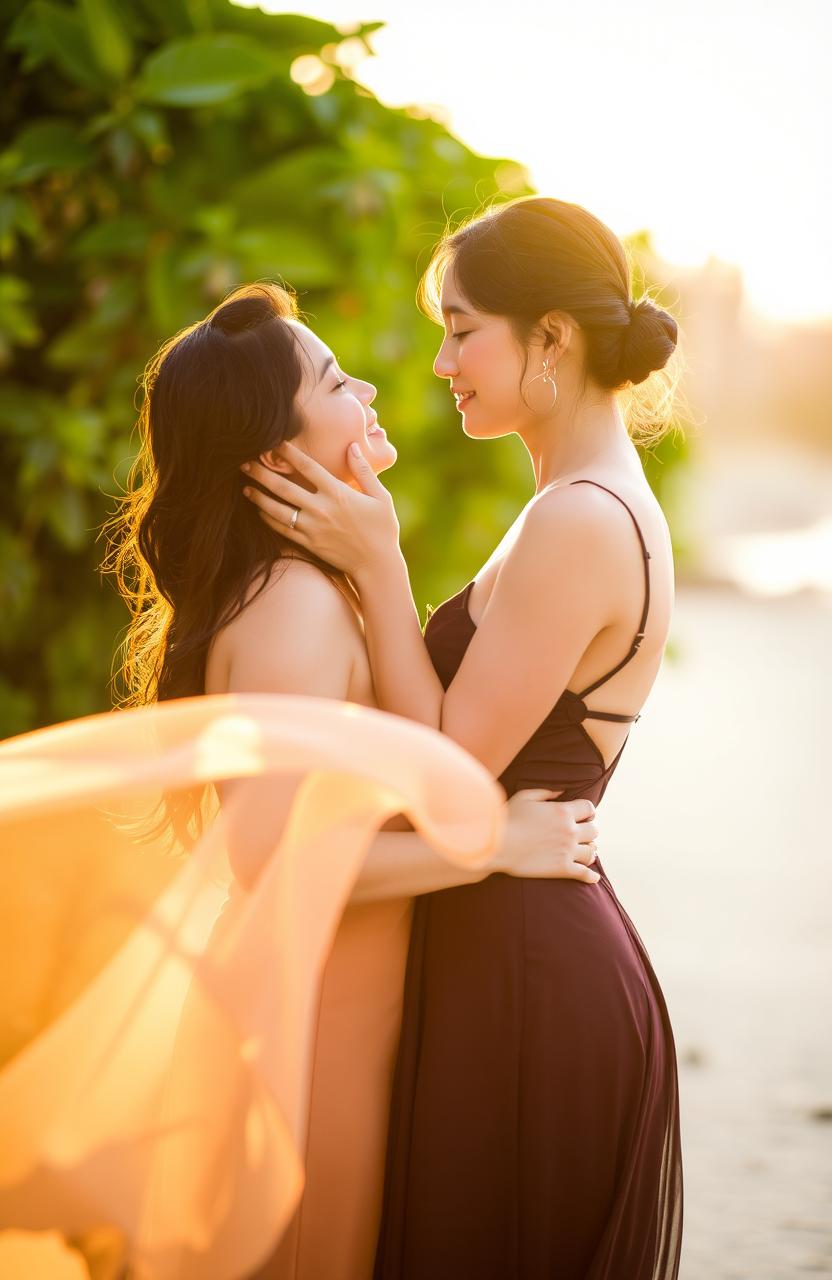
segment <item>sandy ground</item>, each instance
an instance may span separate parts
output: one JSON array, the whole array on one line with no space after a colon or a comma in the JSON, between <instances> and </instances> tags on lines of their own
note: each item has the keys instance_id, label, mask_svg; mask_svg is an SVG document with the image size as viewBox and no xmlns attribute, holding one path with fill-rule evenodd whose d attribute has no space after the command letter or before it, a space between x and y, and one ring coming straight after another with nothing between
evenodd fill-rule
<instances>
[{"instance_id":1,"label":"sandy ground","mask_svg":"<svg viewBox=\"0 0 832 1280\"><path fill-rule=\"evenodd\" d=\"M672 638L678 657L666 663L601 806L600 855L621 899L646 943L669 1004L680 1064L681 1119L685 1170L685 1227L681 1280L784 1280L806 1274L832 1276L832 933L832 855L827 808L831 784L828 727L832 721L832 596L806 593L773 599L751 598L725 586L679 588Z\"/></svg>"}]
</instances>

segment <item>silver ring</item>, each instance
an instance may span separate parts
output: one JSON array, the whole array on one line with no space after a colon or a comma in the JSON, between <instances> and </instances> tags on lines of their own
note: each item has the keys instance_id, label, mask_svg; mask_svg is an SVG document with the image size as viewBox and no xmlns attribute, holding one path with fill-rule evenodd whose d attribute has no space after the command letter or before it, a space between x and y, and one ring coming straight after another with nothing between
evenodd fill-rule
<instances>
[{"instance_id":1,"label":"silver ring","mask_svg":"<svg viewBox=\"0 0 832 1280\"><path fill-rule=\"evenodd\" d=\"M300 512L300 508L294 508L293 513L290 519L288 526L290 529L294 529L296 525Z\"/></svg>"}]
</instances>

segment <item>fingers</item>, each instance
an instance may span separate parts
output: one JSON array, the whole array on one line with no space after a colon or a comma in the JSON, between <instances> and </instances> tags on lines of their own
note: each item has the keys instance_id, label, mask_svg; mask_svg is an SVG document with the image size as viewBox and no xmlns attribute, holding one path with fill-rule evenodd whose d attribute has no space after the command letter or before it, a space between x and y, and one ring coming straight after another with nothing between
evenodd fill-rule
<instances>
[{"instance_id":1,"label":"fingers","mask_svg":"<svg viewBox=\"0 0 832 1280\"><path fill-rule=\"evenodd\" d=\"M312 482L316 489L326 492L332 491L337 482L331 474L307 454L289 441L285 441L278 447L280 451L298 473Z\"/></svg>"},{"instance_id":2,"label":"fingers","mask_svg":"<svg viewBox=\"0 0 832 1280\"><path fill-rule=\"evenodd\" d=\"M310 503L313 498L309 491L303 488L279 473L273 471L257 461L244 463L241 469L253 479L267 488L274 495L282 498L294 507L302 508Z\"/></svg>"},{"instance_id":3,"label":"fingers","mask_svg":"<svg viewBox=\"0 0 832 1280\"><path fill-rule=\"evenodd\" d=\"M579 823L575 825L575 832L578 842L583 844L596 841L599 835L598 825L596 821L590 821L583 823Z\"/></svg>"},{"instance_id":4,"label":"fingers","mask_svg":"<svg viewBox=\"0 0 832 1280\"><path fill-rule=\"evenodd\" d=\"M552 791L541 788L531 789L522 789L515 793L531 800L538 800L542 801L556 799L563 791Z\"/></svg>"},{"instance_id":5,"label":"fingers","mask_svg":"<svg viewBox=\"0 0 832 1280\"><path fill-rule=\"evenodd\" d=\"M593 842L591 845L580 845L574 855L573 861L589 867L594 862L597 857L597 848Z\"/></svg>"},{"instance_id":6,"label":"fingers","mask_svg":"<svg viewBox=\"0 0 832 1280\"><path fill-rule=\"evenodd\" d=\"M347 459L349 468L365 493L370 496L377 496L388 493L373 471L357 444L352 443L347 451Z\"/></svg>"},{"instance_id":7,"label":"fingers","mask_svg":"<svg viewBox=\"0 0 832 1280\"><path fill-rule=\"evenodd\" d=\"M574 822L583 822L595 817L596 810L594 804L587 799L578 799L566 803L571 811Z\"/></svg>"},{"instance_id":8,"label":"fingers","mask_svg":"<svg viewBox=\"0 0 832 1280\"><path fill-rule=\"evenodd\" d=\"M589 884L597 884L601 878L600 874L585 867L581 867L575 871L574 878L585 882Z\"/></svg>"},{"instance_id":9,"label":"fingers","mask_svg":"<svg viewBox=\"0 0 832 1280\"><path fill-rule=\"evenodd\" d=\"M290 523L296 508L284 504L263 494L258 489L246 488L243 492L252 505L258 507L262 518L270 527L283 536L304 546L308 546L308 539L303 530L297 527L297 521L293 529Z\"/></svg>"}]
</instances>

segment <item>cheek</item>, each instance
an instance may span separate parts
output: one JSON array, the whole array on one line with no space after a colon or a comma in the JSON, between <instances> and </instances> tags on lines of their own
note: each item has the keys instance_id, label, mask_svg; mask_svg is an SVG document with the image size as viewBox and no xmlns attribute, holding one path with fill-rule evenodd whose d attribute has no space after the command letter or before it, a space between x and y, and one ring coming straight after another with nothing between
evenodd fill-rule
<instances>
[{"instance_id":1,"label":"cheek","mask_svg":"<svg viewBox=\"0 0 832 1280\"><path fill-rule=\"evenodd\" d=\"M487 333L481 336L480 340L471 351L468 362L461 370L465 378L483 399L503 407L507 404L513 404L518 398L522 366L518 361L514 352L500 334Z\"/></svg>"},{"instance_id":2,"label":"cheek","mask_svg":"<svg viewBox=\"0 0 832 1280\"><path fill-rule=\"evenodd\" d=\"M326 407L325 423L332 443L337 447L345 447L351 440L364 438L365 415L360 402L353 396L343 391L331 393L333 394Z\"/></svg>"},{"instance_id":3,"label":"cheek","mask_svg":"<svg viewBox=\"0 0 832 1280\"><path fill-rule=\"evenodd\" d=\"M354 440L360 443L364 437L364 416L360 404L351 397L341 397L333 392L332 398L319 405L312 420L308 421L297 442L308 451L315 461L333 474L343 478L346 466L345 455L349 443Z\"/></svg>"}]
</instances>

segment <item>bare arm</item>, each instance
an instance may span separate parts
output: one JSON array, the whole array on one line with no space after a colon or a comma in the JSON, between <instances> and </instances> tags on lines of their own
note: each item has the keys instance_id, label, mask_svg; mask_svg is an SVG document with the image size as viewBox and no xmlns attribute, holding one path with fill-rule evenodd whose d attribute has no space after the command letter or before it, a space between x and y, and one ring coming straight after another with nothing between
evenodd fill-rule
<instances>
[{"instance_id":1,"label":"bare arm","mask_svg":"<svg viewBox=\"0 0 832 1280\"><path fill-rule=\"evenodd\" d=\"M462 884L473 884L502 867L500 859L504 847L482 869L470 870L453 863L437 852L417 832L381 830L373 839L351 896L352 902L365 902L416 895ZM252 889L263 867L280 839L299 779L290 775L228 781L219 784L221 799L229 815L229 857L236 879L247 889Z\"/></svg>"},{"instance_id":2,"label":"bare arm","mask_svg":"<svg viewBox=\"0 0 832 1280\"><path fill-rule=\"evenodd\" d=\"M294 561L239 617L229 638L229 692L268 692L347 699L357 637L351 611L345 600L314 566ZM478 881L498 870L531 876L574 878L594 882L598 874L590 869L597 832L592 805L585 801L566 806L540 803L555 796L553 792L526 792L512 798L500 848L486 866L474 871L455 865L433 849L418 833L410 831L381 831L373 841L351 898L355 902L410 896ZM219 792L230 816L229 857L236 878L249 889L280 838L301 775L282 775L222 782Z\"/></svg>"},{"instance_id":3,"label":"bare arm","mask_svg":"<svg viewBox=\"0 0 832 1280\"><path fill-rule=\"evenodd\" d=\"M613 618L618 586L627 570L621 554L620 516L603 495L583 485L551 491L531 504L511 548L504 557L488 601L453 680L445 692L434 674L422 637L411 624L412 602L403 559L388 556L357 572L356 584L365 616L367 644L376 691L385 708L433 724L475 756L498 778L557 702L590 643ZM625 557L633 549L625 542Z\"/></svg>"},{"instance_id":4,"label":"bare arm","mask_svg":"<svg viewBox=\"0 0 832 1280\"><path fill-rule=\"evenodd\" d=\"M451 862L436 851L416 832L379 831L370 847L359 877L350 896L355 903L414 896L460 885L476 883L499 869L496 859L492 859L487 866L477 870L469 870Z\"/></svg>"},{"instance_id":5,"label":"bare arm","mask_svg":"<svg viewBox=\"0 0 832 1280\"><path fill-rule=\"evenodd\" d=\"M568 488L550 492L530 505L513 545L505 555L489 599L450 687L444 692L434 672L414 614L406 568L401 555L384 557L356 573L375 687L382 704L389 710L426 720L459 743L498 776L537 729L562 694L588 645L610 619L610 543L617 527L609 524L611 513L591 490ZM427 706L429 717L417 713Z\"/></svg>"},{"instance_id":6,"label":"bare arm","mask_svg":"<svg viewBox=\"0 0 832 1280\"><path fill-rule=\"evenodd\" d=\"M514 541L502 561L488 604L448 690L443 692L424 645L404 563L398 547L398 528L390 497L363 459L349 463L364 492L356 494L293 446L283 446L293 464L317 489L314 494L252 466L252 474L286 501L303 505L298 528L286 534L351 574L361 597L367 644L377 697L382 708L443 730L499 776L558 701L589 644L616 616L620 582L626 581L631 539L622 539L620 506L592 486L564 486L547 491L530 503ZM260 493L253 498L273 524L287 532L281 506Z\"/></svg>"},{"instance_id":7,"label":"bare arm","mask_svg":"<svg viewBox=\"0 0 832 1280\"><path fill-rule=\"evenodd\" d=\"M360 596L365 629L365 636L376 695L383 709L438 729L443 727L444 690L431 661L423 636L404 558L398 551L355 575L355 584Z\"/></svg>"}]
</instances>

